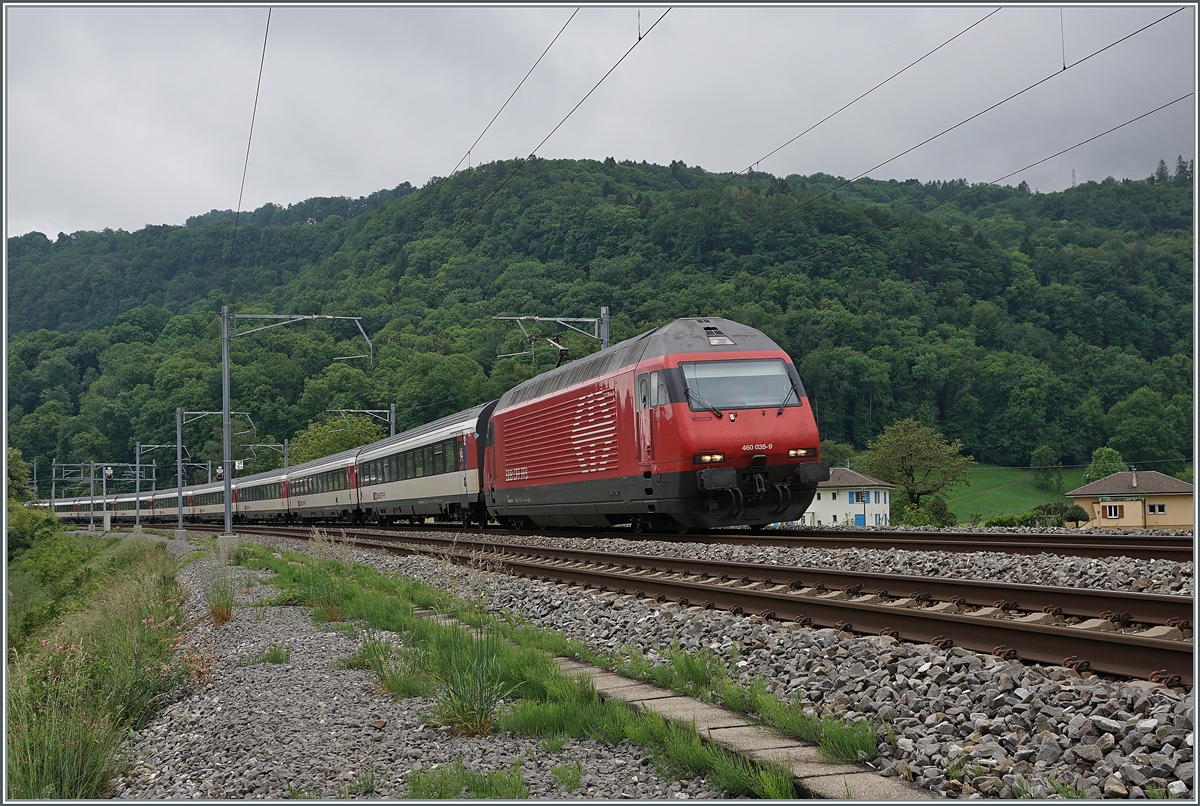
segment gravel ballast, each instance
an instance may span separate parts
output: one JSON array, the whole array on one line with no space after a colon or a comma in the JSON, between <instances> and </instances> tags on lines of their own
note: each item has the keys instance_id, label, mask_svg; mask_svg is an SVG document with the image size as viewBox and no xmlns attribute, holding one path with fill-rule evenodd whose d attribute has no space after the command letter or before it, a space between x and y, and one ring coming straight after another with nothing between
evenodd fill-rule
<instances>
[{"instance_id":1,"label":"gravel ballast","mask_svg":"<svg viewBox=\"0 0 1200 806\"><path fill-rule=\"evenodd\" d=\"M713 799L726 797L700 778L676 782L658 775L640 749L626 740L613 748L588 739L571 739L557 752L548 752L538 740L510 736L458 737L424 722L433 701L415 698L398 702L374 689L369 671L337 668L337 661L355 653L359 641L341 632L319 630L305 607L236 607L234 619L214 630L203 594L218 563L211 557L189 563L178 576L189 595L185 607L188 618L196 620L190 638L213 653L212 683L166 706L126 746L131 768L116 780L111 797L123 799L396 798L408 796L407 778L413 770L435 770L460 760L473 773L495 772L520 762L521 776L535 799ZM262 582L271 575L233 567L228 569L237 579L239 605L271 597L276 591ZM578 760L583 766L580 787L571 793L558 784L552 769L572 766ZM290 648L289 662L237 665L265 652L273 644ZM370 769L375 791L355 795L354 788ZM284 549L304 551L306 543L262 538ZM376 554L355 552L356 562L379 560ZM190 548L172 539L167 546L181 555Z\"/></svg>"},{"instance_id":2,"label":"gravel ballast","mask_svg":"<svg viewBox=\"0 0 1200 806\"><path fill-rule=\"evenodd\" d=\"M762 676L780 696L821 713L891 723L894 736L881 736L876 768L950 797L1052 797L1055 784L1075 788L1092 798L1140 798L1157 786L1176 797L1193 797L1193 696L1177 689L1007 661L954 648L946 650L706 611L455 568L434 557L401 557L354 550L353 560L416 578L464 596L483 599L495 613L507 609L605 653L636 645L653 661L676 640L685 651L710 650L730 662L731 672L745 683ZM461 760L474 771L495 770L523 757L522 774L533 798L721 798L701 780L672 783L656 776L637 747L574 741L553 755L533 741L510 737L476 740L450 736L422 724L429 703L413 700L398 703L372 690L367 672L336 669L336 659L353 654L356 641L340 633L318 631L301 608L238 608L233 622L213 631L209 621L194 628L213 648L217 663L214 684L167 707L130 745L134 768L118 782L115 797L288 797L288 786L335 797L364 766L374 767L377 796L402 796L407 770ZM1192 564L1118 558L1090 559L1005 554L798 549L576 540L571 545L600 550L721 556L731 560L1094 587L1192 594ZM203 586L211 559L187 565L179 579L197 593L188 601L194 617L204 610ZM290 664L237 666L237 657L262 651L275 642L292 646ZM583 786L572 794L557 785L550 766L583 762ZM286 538L242 538L301 552L307 544ZM264 585L238 600L271 594Z\"/></svg>"}]
</instances>

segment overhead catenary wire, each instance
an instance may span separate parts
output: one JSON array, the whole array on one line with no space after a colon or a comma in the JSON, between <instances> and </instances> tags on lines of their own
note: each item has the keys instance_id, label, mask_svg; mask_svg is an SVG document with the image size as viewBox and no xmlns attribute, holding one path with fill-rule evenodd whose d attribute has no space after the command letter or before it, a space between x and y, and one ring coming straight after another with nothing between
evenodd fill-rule
<instances>
[{"instance_id":1,"label":"overhead catenary wire","mask_svg":"<svg viewBox=\"0 0 1200 806\"><path fill-rule=\"evenodd\" d=\"M521 158L511 172L505 178L468 216L458 228L443 243L430 259L431 264L449 244L454 240L486 204L499 193L524 165L536 156L537 151L549 140L616 69L641 43L667 15L672 9L668 8L646 31L616 62L550 132L538 144L530 153L528 157Z\"/></svg>"},{"instance_id":2,"label":"overhead catenary wire","mask_svg":"<svg viewBox=\"0 0 1200 806\"><path fill-rule=\"evenodd\" d=\"M1073 145L991 181L978 184L951 198L926 209L856 236L848 241L844 241L795 259L799 261L807 260L882 231L892 228L912 219L926 215L930 212L986 188L999 186L999 183L1016 175L1087 144L1191 97L1195 94L1190 92L1184 95Z\"/></svg>"},{"instance_id":3,"label":"overhead catenary wire","mask_svg":"<svg viewBox=\"0 0 1200 806\"><path fill-rule=\"evenodd\" d=\"M998 187L1002 181L1009 179L1025 170L1039 166L1044 162L1048 162L1067 153L1098 139L1138 121L1172 106L1193 96L1193 91L1165 103L1161 106L1150 110L1113 127L1073 145L1061 151L1057 151L1048 157L1044 157L1036 162L1032 162L1023 168L1018 168L1011 173L1005 174L1000 178L974 185L971 189L960 193L954 197L911 215L889 223L855 236L849 241L842 241L832 246L824 248L819 252L812 252L796 260L810 260L839 247L855 241L863 240L865 236L873 235L887 229L891 229L905 222L924 215L948 204L952 204L960 199L981 191L986 187Z\"/></svg>"},{"instance_id":4,"label":"overhead catenary wire","mask_svg":"<svg viewBox=\"0 0 1200 806\"><path fill-rule=\"evenodd\" d=\"M233 259L236 240L236 235L244 193L244 187L248 169L248 162L250 153L263 72L264 68L270 21L273 7L269 7L267 20L264 35L264 39L257 82L250 129L247 145L242 178L240 186L238 203L234 221L229 254L224 280L225 292L230 294L229 279L230 271Z\"/></svg>"},{"instance_id":5,"label":"overhead catenary wire","mask_svg":"<svg viewBox=\"0 0 1200 806\"><path fill-rule=\"evenodd\" d=\"M745 168L732 174L724 180L662 217L647 225L641 230L626 238L605 252L592 258L579 267L578 271L587 271L596 262L606 258L635 239L648 233L652 227L657 225L667 216L674 215L698 205L707 197L721 190L742 174L749 174L752 170L756 171L760 163L772 156L874 92L982 23L1001 10L997 8L932 49L815 123L811 125L781 145L757 159Z\"/></svg>"},{"instance_id":6,"label":"overhead catenary wire","mask_svg":"<svg viewBox=\"0 0 1200 806\"><path fill-rule=\"evenodd\" d=\"M449 174L440 181L416 215L409 219L405 226L397 236L397 241L405 236L416 221L423 219L424 214L440 194L441 191L461 166L464 160L470 160L472 152L543 59L565 31L581 8L577 7L552 40L497 111Z\"/></svg>"},{"instance_id":7,"label":"overhead catenary wire","mask_svg":"<svg viewBox=\"0 0 1200 806\"><path fill-rule=\"evenodd\" d=\"M849 179L843 181L837 185L798 204L785 209L767 219L754 228L726 240L698 256L703 258L759 231L780 218L789 215L827 195L858 180L879 169L1009 102L1043 84L1061 75L1066 71L1095 57L1183 11L1187 7L1181 7L1070 64L1064 70L1056 71L999 101L910 147Z\"/></svg>"}]
</instances>

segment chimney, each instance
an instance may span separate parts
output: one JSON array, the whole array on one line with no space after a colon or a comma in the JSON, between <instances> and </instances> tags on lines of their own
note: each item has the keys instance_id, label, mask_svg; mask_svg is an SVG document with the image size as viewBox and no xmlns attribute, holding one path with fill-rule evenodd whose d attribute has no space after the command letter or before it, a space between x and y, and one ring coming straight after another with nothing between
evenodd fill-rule
<instances>
[{"instance_id":1,"label":"chimney","mask_svg":"<svg viewBox=\"0 0 1200 806\"><path fill-rule=\"evenodd\" d=\"M1132 476L1132 488L1137 488L1137 478L1136 467L1131 466Z\"/></svg>"}]
</instances>

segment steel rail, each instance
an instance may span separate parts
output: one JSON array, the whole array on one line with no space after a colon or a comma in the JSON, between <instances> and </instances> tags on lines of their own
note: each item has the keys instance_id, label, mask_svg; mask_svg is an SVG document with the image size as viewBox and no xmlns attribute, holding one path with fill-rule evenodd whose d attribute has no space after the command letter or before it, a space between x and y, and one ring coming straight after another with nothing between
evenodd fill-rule
<instances>
[{"instance_id":1,"label":"steel rail","mask_svg":"<svg viewBox=\"0 0 1200 806\"><path fill-rule=\"evenodd\" d=\"M681 573L738 579L741 583L783 584L793 589L821 587L835 592L856 588L858 592L920 600L950 601L958 599L964 604L981 607L1004 605L1009 610L1042 611L1057 609L1064 614L1132 623L1162 625L1190 622L1194 609L1192 596L1065 587L850 571L797 566L720 561L651 555L615 555L589 550L556 549L512 544L494 544L502 555L537 555L598 563L618 563ZM457 545L490 549L492 544L457 541Z\"/></svg>"},{"instance_id":2,"label":"steel rail","mask_svg":"<svg viewBox=\"0 0 1200 806\"><path fill-rule=\"evenodd\" d=\"M712 532L681 535L660 534L650 535L633 535L628 539L653 539L668 542L705 542L786 547L899 549L908 551L985 552L989 551L1033 555L1049 553L1067 556L1101 557L1121 555L1137 559L1158 559L1182 562L1194 560L1193 540L1189 537L1161 536L1122 539L1089 534L1074 536L1051 533L1026 535L977 533L851 532L808 532L773 530L757 533L742 531L720 530Z\"/></svg>"},{"instance_id":3,"label":"steel rail","mask_svg":"<svg viewBox=\"0 0 1200 806\"><path fill-rule=\"evenodd\" d=\"M883 596L959 603L979 607L1001 607L1006 610L1057 612L1064 615L1109 619L1120 624L1189 626L1195 609L1192 596L1083 588L851 571L810 567L708 560L693 558L604 552L587 549L561 549L523 544L492 542L475 538L449 538L417 533L398 538L446 548L458 548L509 555L538 556L572 562L617 563L695 575L722 576L746 583L784 584L793 589L821 587L837 592L851 589ZM391 535L355 530L342 530L357 539L391 538ZM299 527L270 527L286 535L307 533Z\"/></svg>"},{"instance_id":4,"label":"steel rail","mask_svg":"<svg viewBox=\"0 0 1200 806\"><path fill-rule=\"evenodd\" d=\"M549 569L527 560L503 558L505 565L546 581L573 581L618 592L662 596L681 605L751 612L774 618L868 634L890 635L901 640L933 644L946 649L951 646L1018 659L1137 678L1158 678L1191 686L1194 647L1191 643L1110 632L998 619L809 596L659 577L630 577L619 572L573 567Z\"/></svg>"},{"instance_id":5,"label":"steel rail","mask_svg":"<svg viewBox=\"0 0 1200 806\"><path fill-rule=\"evenodd\" d=\"M841 590L815 596L788 590L782 583L773 590L754 589L732 579L701 582L670 577L664 567L679 558L648 557L664 566L662 571L618 569L615 562L623 558L604 555L608 568L599 568L597 562L563 557L583 552L552 549L554 566L509 551L514 548L536 553L540 548L426 537L421 540L438 547L431 552L424 547L395 542L384 534L342 530L356 545L405 554L434 553L463 564L492 559L509 573L559 584L578 584L620 594L651 596L661 601L674 600L678 605L756 613L764 617L861 633L890 635L900 640L932 644L946 649L952 646L1022 660L1124 676L1193 685L1193 643L1108 631L981 617L923 608L910 608L837 597ZM304 537L302 529L271 527L256 531L291 537ZM781 566L751 566L774 571Z\"/></svg>"}]
</instances>

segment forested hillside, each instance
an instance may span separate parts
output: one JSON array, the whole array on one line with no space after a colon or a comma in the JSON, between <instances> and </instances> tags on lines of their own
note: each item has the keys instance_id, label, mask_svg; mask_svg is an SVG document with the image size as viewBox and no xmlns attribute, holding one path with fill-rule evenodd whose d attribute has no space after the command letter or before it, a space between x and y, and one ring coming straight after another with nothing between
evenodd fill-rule
<instances>
[{"instance_id":1,"label":"forested hillside","mask_svg":"<svg viewBox=\"0 0 1200 806\"><path fill-rule=\"evenodd\" d=\"M1048 444L1065 462L1084 462L1096 446L1109 444L1133 463L1190 457L1192 436L1192 181L1190 164L1146 181L1092 181L1058 194L940 182L858 180L849 186L833 176L717 175L683 165L533 159L507 183L515 161L492 163L416 190L406 185L362 199L314 199L285 208L273 204L241 216L231 261L232 213L213 210L180 226L9 238L9 439L44 470L54 456L60 461L132 461L134 443L174 443L174 409L213 410L220 403L219 307L225 300L242 312L362 315L377 361L333 359L366 351L350 323L294 324L233 340L233 408L250 412L258 431L237 437L243 444L282 442L337 407L380 409L395 401L404 428L497 396L511 385L553 365L557 352L542 342L535 366L525 357L497 358L526 348L516 327L491 316L521 314L592 316L610 305L614 342L681 316L720 314L763 329L792 355L816 408L824 437L862 446L897 417L917 416L963 442L979 461L1026 466L1037 447ZM218 418L191 425L184 438L194 458L219 458ZM564 338L574 358L597 349L594 341L544 325L539 332ZM277 465L280 456L261 449L250 470Z\"/></svg>"}]
</instances>

